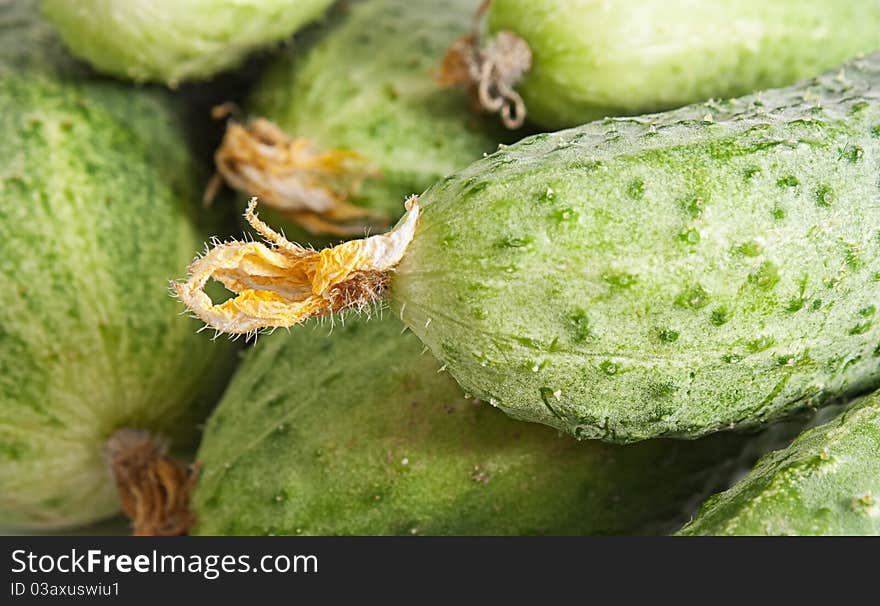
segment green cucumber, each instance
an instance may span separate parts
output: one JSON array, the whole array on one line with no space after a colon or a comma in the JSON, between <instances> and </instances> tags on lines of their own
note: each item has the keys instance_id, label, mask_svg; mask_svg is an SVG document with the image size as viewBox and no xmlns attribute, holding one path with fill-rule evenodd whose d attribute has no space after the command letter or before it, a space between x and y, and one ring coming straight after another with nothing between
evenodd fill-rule
<instances>
[{"instance_id":1,"label":"green cucumber","mask_svg":"<svg viewBox=\"0 0 880 606\"><path fill-rule=\"evenodd\" d=\"M579 437L626 442L661 436L694 437L725 429L755 426L822 403L830 397L866 391L878 386L880 271L880 53L854 61L806 83L723 102L711 102L661 114L601 121L566 131L534 136L501 150L432 186L421 196L419 224L399 265L390 275L389 297L406 322L467 391L518 418L548 424Z\"/></svg>"},{"instance_id":2,"label":"green cucumber","mask_svg":"<svg viewBox=\"0 0 880 606\"><path fill-rule=\"evenodd\" d=\"M435 81L435 72L450 42L471 22L478 0L455 0L445 3L442 11L430 0L378 0L357 2L337 8L325 26L310 31L271 65L256 86L247 106L248 113L272 120L291 137L307 139L323 150L340 148L354 151L380 169L381 178L368 178L351 202L376 211L394 221L402 212L401 202L406 196L421 192L438 179L496 149L503 137L510 137L490 120L467 114L468 100L460 90L440 88ZM331 239L320 240L300 230L264 205L264 215L296 241L325 244Z\"/></svg>"},{"instance_id":3,"label":"green cucumber","mask_svg":"<svg viewBox=\"0 0 880 606\"><path fill-rule=\"evenodd\" d=\"M167 280L205 239L196 223L197 167L189 154L177 105L160 92L130 89L112 82L86 79L84 72L73 70L50 31L36 20L33 2L0 4L0 217L0 518L4 527L61 528L96 521L119 510L119 502L103 451L107 438L118 428L135 427L161 434L180 447L195 439L195 425L230 370L232 348L195 333L198 323L181 320L178 307L168 294Z\"/></svg>"},{"instance_id":4,"label":"green cucumber","mask_svg":"<svg viewBox=\"0 0 880 606\"><path fill-rule=\"evenodd\" d=\"M857 401L847 410L834 419L801 435L788 448L770 453L761 459L749 475L728 490L707 500L696 517L678 533L687 535L880 535L880 394L876 392Z\"/></svg>"},{"instance_id":5,"label":"green cucumber","mask_svg":"<svg viewBox=\"0 0 880 606\"><path fill-rule=\"evenodd\" d=\"M547 128L560 128L578 125L607 116L632 115L673 108L711 98L726 98L766 88L785 86L818 73L862 52L870 52L880 47L880 3L875 0L778 0L772 3L749 0L719 0L712 2L653 0L579 1L555 0L492 0L486 15L489 34L510 30L525 40L533 53L532 66L517 89L525 100L529 118Z\"/></svg>"},{"instance_id":6,"label":"green cucumber","mask_svg":"<svg viewBox=\"0 0 880 606\"><path fill-rule=\"evenodd\" d=\"M176 86L183 81L207 79L219 72L238 66L252 52L285 39L305 25L320 18L333 0L148 0L81 0L74 2L63 0L41 0L42 10L75 55L87 61L101 72L138 82L151 81Z\"/></svg>"},{"instance_id":7,"label":"green cucumber","mask_svg":"<svg viewBox=\"0 0 880 606\"><path fill-rule=\"evenodd\" d=\"M198 458L202 466L192 505L198 521L193 534L223 535L408 534L600 534L665 531L668 522L687 513L699 496L725 480L760 438L724 434L697 441L654 441L626 447L576 441L545 427L515 422L493 408L466 397L462 390L412 334L402 334L403 325L393 317L368 320L351 317L331 330L313 323L294 332L264 337L247 355L219 406L207 423Z\"/></svg>"}]
</instances>

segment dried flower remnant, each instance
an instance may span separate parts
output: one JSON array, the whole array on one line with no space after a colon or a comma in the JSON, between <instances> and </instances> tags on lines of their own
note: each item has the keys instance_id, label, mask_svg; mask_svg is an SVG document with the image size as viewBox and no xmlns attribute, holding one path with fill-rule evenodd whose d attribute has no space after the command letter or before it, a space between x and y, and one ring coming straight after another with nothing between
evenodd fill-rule
<instances>
[{"instance_id":1,"label":"dried flower remnant","mask_svg":"<svg viewBox=\"0 0 880 606\"><path fill-rule=\"evenodd\" d=\"M503 124L510 130L520 128L525 121L526 109L523 99L514 88L531 67L533 54L525 40L510 31L501 31L482 46L477 35L469 34L458 38L450 47L441 64L438 81L441 86L464 86L480 108L490 113L499 113Z\"/></svg>"},{"instance_id":2,"label":"dried flower remnant","mask_svg":"<svg viewBox=\"0 0 880 606\"><path fill-rule=\"evenodd\" d=\"M222 142L215 155L216 173L205 193L206 204L214 197L223 182L235 189L260 199L267 205L312 233L347 237L361 235L371 229L385 229L389 219L381 213L352 204L349 199L358 192L364 180L381 176L378 167L354 151L340 149L322 150L305 138L290 138L273 122L260 118L245 126L234 120L230 120Z\"/></svg>"},{"instance_id":3,"label":"dried flower remnant","mask_svg":"<svg viewBox=\"0 0 880 606\"><path fill-rule=\"evenodd\" d=\"M180 300L199 318L216 331L231 334L249 334L265 328L294 326L311 317L324 316L348 309L364 309L377 300L386 289L388 274L399 262L412 238L420 214L417 199L414 195L406 203L406 213L396 227L387 233L350 241L318 251L293 244L256 217L256 198L252 198L245 214L247 221L269 244L233 241L217 245L190 265L188 281L172 285ZM218 281L237 296L215 305L203 289L210 278Z\"/></svg>"},{"instance_id":4,"label":"dried flower remnant","mask_svg":"<svg viewBox=\"0 0 880 606\"><path fill-rule=\"evenodd\" d=\"M122 429L110 436L105 447L106 456L115 481L123 510L133 523L133 531L136 536L184 536L195 521L189 506L190 497L197 475L196 471L188 472L182 463L168 455L166 446L145 431Z\"/></svg>"}]
</instances>

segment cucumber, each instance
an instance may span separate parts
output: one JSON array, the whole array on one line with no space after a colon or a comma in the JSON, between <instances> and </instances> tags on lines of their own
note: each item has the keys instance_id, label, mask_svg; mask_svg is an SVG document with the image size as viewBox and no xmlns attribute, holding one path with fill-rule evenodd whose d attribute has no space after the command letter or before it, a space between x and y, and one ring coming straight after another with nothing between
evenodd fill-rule
<instances>
[{"instance_id":1,"label":"cucumber","mask_svg":"<svg viewBox=\"0 0 880 606\"><path fill-rule=\"evenodd\" d=\"M117 512L120 505L103 451L108 437L123 426L151 430L181 447L195 439L195 425L221 387L234 359L231 346L195 334L196 322L182 320L167 290L167 280L204 240L194 204L200 184L193 177L200 172L188 151L177 104L160 92L128 89L113 82L87 79L61 51L52 33L37 20L34 2L0 4L0 218L0 518L4 527L54 529L93 522Z\"/></svg>"},{"instance_id":2,"label":"cucumber","mask_svg":"<svg viewBox=\"0 0 880 606\"><path fill-rule=\"evenodd\" d=\"M880 54L873 54L798 86L631 119L609 119L566 131L532 137L489 156L430 188L421 198L419 225L390 281L389 294L403 318L469 393L499 406L516 418L545 423L580 437L626 442L661 436L694 437L729 428L752 427L819 404L832 397L868 391L880 384L877 308L880 292L880 196L877 177L880 151Z\"/></svg>"},{"instance_id":3,"label":"cucumber","mask_svg":"<svg viewBox=\"0 0 880 606\"><path fill-rule=\"evenodd\" d=\"M208 79L217 73L238 66L252 52L285 39L305 25L320 18L333 0L190 0L183 2L175 0L81 0L74 2L63 0L41 0L41 6L45 16L56 28L73 53L104 73L138 82L159 82L175 87L183 81Z\"/></svg>"},{"instance_id":4,"label":"cucumber","mask_svg":"<svg viewBox=\"0 0 880 606\"><path fill-rule=\"evenodd\" d=\"M762 2L747 0L721 0L713 2L674 0L618 0L613 2L552 0L492 0L486 15L489 35L508 30L523 38L532 51L532 66L517 89L525 100L529 118L544 127L554 129L578 125L607 116L632 115L673 108L714 97L725 98L767 88L785 86L828 69L846 59L880 48L880 3L875 0L819 0Z\"/></svg>"},{"instance_id":5,"label":"cucumber","mask_svg":"<svg viewBox=\"0 0 880 606\"><path fill-rule=\"evenodd\" d=\"M349 318L331 330L313 323L293 333L263 337L247 356L208 423L198 455L202 470L192 499L197 521L193 534L220 535L553 534L602 534L663 531L710 487L724 481L761 438L722 434L698 442L654 441L628 447L579 442L545 427L517 423L491 407L468 398L412 334L402 334L403 326L395 317L380 319Z\"/></svg>"},{"instance_id":6,"label":"cucumber","mask_svg":"<svg viewBox=\"0 0 880 606\"><path fill-rule=\"evenodd\" d=\"M222 332L244 333L371 304L378 296L391 300L395 310L470 394L498 406L515 418L544 423L580 437L626 443L659 436L691 438L726 429L753 427L836 398L865 392L880 386L878 300L880 296L880 197L877 177L880 160L880 54L873 54L804 84L727 101L701 104L662 114L596 122L574 129L531 137L488 156L430 187L391 233L351 242L317 253L294 246L255 221L272 245L227 242L191 266L189 280L176 286L179 296L201 319ZM213 276L239 296L215 306L200 290Z\"/></svg>"},{"instance_id":7,"label":"cucumber","mask_svg":"<svg viewBox=\"0 0 880 606\"><path fill-rule=\"evenodd\" d=\"M831 421L804 433L787 448L765 455L747 476L728 490L707 500L696 517L678 533L686 535L880 535L880 422L880 393L876 392L854 402L850 408Z\"/></svg>"},{"instance_id":8,"label":"cucumber","mask_svg":"<svg viewBox=\"0 0 880 606\"><path fill-rule=\"evenodd\" d=\"M352 204L372 210L388 224L400 216L404 197L421 192L435 181L494 150L506 135L493 121L468 114L468 101L462 91L438 88L433 74L451 40L470 24L478 0L455 0L445 3L441 11L429 0L377 0L347 4L337 8L325 26L311 31L270 65L256 86L246 107L249 114L271 120L290 137L306 139L322 150L342 149L354 152L377 169L351 198ZM266 206L264 211L271 222L282 226L294 241L323 245L340 238L321 239L300 229ZM363 235L364 229L358 229L355 235Z\"/></svg>"}]
</instances>

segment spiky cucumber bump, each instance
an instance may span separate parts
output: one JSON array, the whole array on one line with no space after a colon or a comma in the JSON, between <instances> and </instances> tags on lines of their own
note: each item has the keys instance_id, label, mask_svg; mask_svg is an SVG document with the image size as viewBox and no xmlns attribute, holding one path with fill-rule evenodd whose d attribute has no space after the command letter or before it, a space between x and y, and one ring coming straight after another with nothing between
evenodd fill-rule
<instances>
[{"instance_id":1,"label":"spiky cucumber bump","mask_svg":"<svg viewBox=\"0 0 880 606\"><path fill-rule=\"evenodd\" d=\"M306 138L321 149L350 149L378 167L382 178L368 178L351 202L386 214L391 223L403 213L402 201L409 195L421 193L435 181L496 149L499 142L510 137L490 119L469 114L469 101L461 91L438 87L436 73L448 45L471 24L478 0L456 0L444 3L442 11L430 0L377 0L351 3L337 8L326 26L312 30L273 63L256 87L246 108L249 114L272 120L290 136ZM264 216L271 225L281 225L290 240L321 246L339 239L311 236L264 207Z\"/></svg>"},{"instance_id":2,"label":"spiky cucumber bump","mask_svg":"<svg viewBox=\"0 0 880 606\"><path fill-rule=\"evenodd\" d=\"M65 0L41 0L42 9L75 55L87 61L101 72L138 82L160 82L173 86L188 80L204 80L222 71L238 66L252 52L283 40L305 25L320 18L333 0L190 0L183 2L176 0L88 0L72 3Z\"/></svg>"},{"instance_id":3,"label":"spiky cucumber bump","mask_svg":"<svg viewBox=\"0 0 880 606\"><path fill-rule=\"evenodd\" d=\"M624 448L595 442L583 444L543 426L518 423L468 396L396 318L348 318L331 329L328 323L311 323L292 332L263 337L247 355L217 410L208 421L198 457L202 467L192 504L197 518L196 534L354 535L419 534L607 534L665 530L667 522L687 512L693 498L715 483L725 481L736 463L766 438L725 435L695 442L655 441Z\"/></svg>"},{"instance_id":4,"label":"spiky cucumber bump","mask_svg":"<svg viewBox=\"0 0 880 606\"><path fill-rule=\"evenodd\" d=\"M611 119L556 133L538 135L501 150L436 184L420 198L422 214L411 244L391 280L390 294L405 321L468 391L495 404L516 418L546 423L580 437L624 443L659 436L694 437L724 429L758 425L843 394L866 391L878 384L880 269L880 55L870 55L799 86L637 118Z\"/></svg>"},{"instance_id":5,"label":"spiky cucumber bump","mask_svg":"<svg viewBox=\"0 0 880 606\"><path fill-rule=\"evenodd\" d=\"M696 518L678 533L684 535L880 535L880 395L876 392L855 402L847 411L825 424L804 433L787 448L770 453L761 459L750 474L727 491L716 495L705 502Z\"/></svg>"},{"instance_id":6,"label":"spiky cucumber bump","mask_svg":"<svg viewBox=\"0 0 880 606\"><path fill-rule=\"evenodd\" d=\"M770 3L756 0L719 0L711 3L658 0L618 0L611 2L552 0L492 0L487 12L488 32L512 31L523 38L532 50L532 67L517 89L524 96L529 118L548 128L570 127L608 116L631 115L673 108L711 98L724 98L766 88L784 86L812 76L862 52L874 51L880 44L880 4L874 0L783 0Z\"/></svg>"},{"instance_id":7,"label":"spiky cucumber bump","mask_svg":"<svg viewBox=\"0 0 880 606\"><path fill-rule=\"evenodd\" d=\"M43 50L26 32L42 32L39 26L28 27L28 14L5 12L0 18L15 14L18 27L0 32L2 47L33 48L27 70L0 60L0 158L0 301L0 485L0 517L5 527L61 528L98 520L119 510L118 498L103 452L105 439L122 426L151 430L182 446L195 437L195 425L228 373L231 347L194 333L199 324L180 317L178 304L169 296L168 281L202 244L193 204L199 192L192 176L200 173L189 156L175 108L163 95L131 90L110 82L63 82L51 53L38 57Z\"/></svg>"}]
</instances>

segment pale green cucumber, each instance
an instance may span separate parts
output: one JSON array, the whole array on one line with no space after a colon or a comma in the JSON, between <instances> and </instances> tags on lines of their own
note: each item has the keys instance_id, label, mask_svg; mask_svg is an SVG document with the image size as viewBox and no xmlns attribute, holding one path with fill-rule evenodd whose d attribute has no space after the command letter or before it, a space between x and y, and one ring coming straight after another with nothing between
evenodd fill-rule
<instances>
[{"instance_id":1,"label":"pale green cucumber","mask_svg":"<svg viewBox=\"0 0 880 606\"><path fill-rule=\"evenodd\" d=\"M320 149L346 149L356 152L379 169L382 177L367 179L352 203L377 211L393 221L402 213L402 201L409 195L420 193L437 180L495 150L500 141L510 138L493 120L468 113L469 99L459 90L438 87L435 74L449 44L471 23L478 0L453 0L443 4L442 10L430 0L376 0L346 4L337 8L325 26L311 30L271 65L256 86L246 109L251 116L262 116L278 124L290 137L306 138ZM294 241L324 244L334 239L321 240L305 233L263 206L262 213L274 225L283 225L286 234Z\"/></svg>"},{"instance_id":2,"label":"pale green cucumber","mask_svg":"<svg viewBox=\"0 0 880 606\"><path fill-rule=\"evenodd\" d=\"M168 282L205 239L196 222L200 171L190 156L176 105L165 95L86 78L60 50L50 31L35 19L33 2L0 4L0 226L0 526L51 529L89 523L111 515L120 507L103 449L108 436L121 427L143 428L171 440L175 447L194 441L196 423L204 416L230 370L231 347L194 333L199 324L179 317L179 307L169 295Z\"/></svg>"},{"instance_id":3,"label":"pale green cucumber","mask_svg":"<svg viewBox=\"0 0 880 606\"><path fill-rule=\"evenodd\" d=\"M176 86L183 81L207 79L219 72L238 66L252 52L286 39L303 26L320 18L333 0L81 0L74 2L63 0L40 0L43 11L75 55L84 59L101 72L138 82L151 81Z\"/></svg>"},{"instance_id":4,"label":"pale green cucumber","mask_svg":"<svg viewBox=\"0 0 880 606\"><path fill-rule=\"evenodd\" d=\"M558 133L538 135L501 150L431 187L421 198L421 216L411 244L391 279L389 295L405 321L467 391L518 418L545 423L580 437L624 443L659 436L693 437L729 428L752 427L822 403L829 397L865 391L879 385L880 325L877 321L880 279L880 54L846 64L805 84L723 102L695 105L671 112L626 119L609 119Z\"/></svg>"},{"instance_id":5,"label":"pale green cucumber","mask_svg":"<svg viewBox=\"0 0 880 606\"><path fill-rule=\"evenodd\" d=\"M529 118L550 129L577 125L607 116L630 115L673 108L711 98L726 98L765 88L784 86L814 75L858 54L880 49L880 3L876 0L778 0L771 2L748 0L717 0L712 2L683 0L492 0L487 15L489 35L506 29L525 39L533 54L532 66L517 89L525 99Z\"/></svg>"},{"instance_id":6,"label":"pale green cucumber","mask_svg":"<svg viewBox=\"0 0 880 606\"><path fill-rule=\"evenodd\" d=\"M350 317L333 328L313 322L291 333L262 337L241 366L217 410L207 423L198 458L202 466L192 505L198 519L194 534L250 535L397 534L612 534L663 531L713 485L725 481L761 438L722 434L698 441L654 441L626 447L577 441L542 426L517 423L488 405L469 399L440 365L394 317L368 320Z\"/></svg>"},{"instance_id":7,"label":"pale green cucumber","mask_svg":"<svg viewBox=\"0 0 880 606\"><path fill-rule=\"evenodd\" d=\"M857 401L846 411L827 423L804 433L787 448L770 453L761 459L749 475L728 490L707 500L696 517L678 533L684 535L880 535L880 402L880 394L875 393Z\"/></svg>"}]
</instances>

